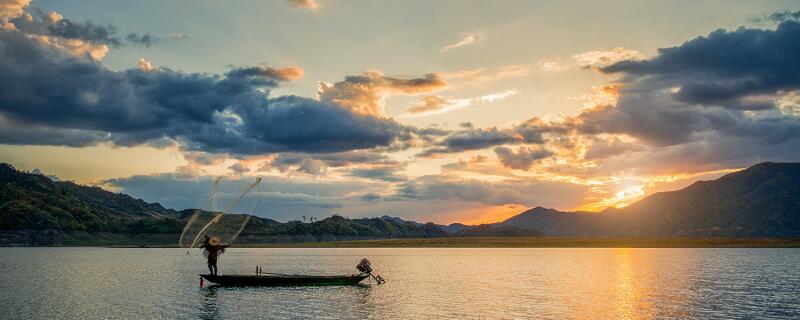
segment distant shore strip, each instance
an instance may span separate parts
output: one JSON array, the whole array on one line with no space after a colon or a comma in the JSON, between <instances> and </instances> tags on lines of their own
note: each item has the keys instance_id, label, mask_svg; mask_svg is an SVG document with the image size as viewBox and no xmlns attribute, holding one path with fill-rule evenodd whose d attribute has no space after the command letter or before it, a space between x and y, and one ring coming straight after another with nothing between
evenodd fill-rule
<instances>
[{"instance_id":1,"label":"distant shore strip","mask_svg":"<svg viewBox=\"0 0 800 320\"><path fill-rule=\"evenodd\" d=\"M359 240L345 241L288 243L236 244L240 248L800 248L800 238L575 238L553 237L450 237L448 238L422 238ZM116 246L120 247L136 247L134 246Z\"/></svg>"}]
</instances>

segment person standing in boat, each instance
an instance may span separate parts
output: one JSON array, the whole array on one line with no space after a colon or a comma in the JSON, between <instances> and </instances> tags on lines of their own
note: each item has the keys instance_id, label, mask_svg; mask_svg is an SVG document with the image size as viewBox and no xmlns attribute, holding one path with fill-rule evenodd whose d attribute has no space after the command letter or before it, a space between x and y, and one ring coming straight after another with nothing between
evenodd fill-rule
<instances>
[{"instance_id":1,"label":"person standing in boat","mask_svg":"<svg viewBox=\"0 0 800 320\"><path fill-rule=\"evenodd\" d=\"M218 257L223 254L228 245L221 245L218 237L210 237L207 235L205 235L204 241L200 248L204 249L203 254L207 257L208 267L211 275L217 275L218 268L217 265Z\"/></svg>"}]
</instances>

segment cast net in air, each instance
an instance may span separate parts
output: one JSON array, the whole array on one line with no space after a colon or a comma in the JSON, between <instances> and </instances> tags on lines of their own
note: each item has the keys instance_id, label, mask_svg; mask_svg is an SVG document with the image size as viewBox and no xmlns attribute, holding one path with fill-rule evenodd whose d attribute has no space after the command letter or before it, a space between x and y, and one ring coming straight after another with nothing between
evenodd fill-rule
<instances>
[{"instance_id":1,"label":"cast net in air","mask_svg":"<svg viewBox=\"0 0 800 320\"><path fill-rule=\"evenodd\" d=\"M199 208L192 213L183 229L179 242L180 247L184 249L189 253L191 249L201 245L205 235L224 245L231 245L242 232L257 208L260 198L260 189L261 177L257 178L252 183L229 180L225 180L222 176L213 180L213 184L210 192L204 199ZM230 212L241 212L245 214L234 214Z\"/></svg>"}]
</instances>

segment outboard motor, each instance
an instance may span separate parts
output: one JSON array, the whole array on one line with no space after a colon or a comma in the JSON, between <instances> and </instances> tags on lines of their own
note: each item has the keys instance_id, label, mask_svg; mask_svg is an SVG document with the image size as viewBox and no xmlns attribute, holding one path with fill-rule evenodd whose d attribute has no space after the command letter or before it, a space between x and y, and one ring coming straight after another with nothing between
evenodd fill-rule
<instances>
[{"instance_id":1,"label":"outboard motor","mask_svg":"<svg viewBox=\"0 0 800 320\"><path fill-rule=\"evenodd\" d=\"M374 275L372 274L373 270L371 266L371 262L368 259L364 258L357 264L356 269L358 270L362 273L364 273L368 274L377 281L378 285L379 284L385 283L385 280L379 275Z\"/></svg>"}]
</instances>

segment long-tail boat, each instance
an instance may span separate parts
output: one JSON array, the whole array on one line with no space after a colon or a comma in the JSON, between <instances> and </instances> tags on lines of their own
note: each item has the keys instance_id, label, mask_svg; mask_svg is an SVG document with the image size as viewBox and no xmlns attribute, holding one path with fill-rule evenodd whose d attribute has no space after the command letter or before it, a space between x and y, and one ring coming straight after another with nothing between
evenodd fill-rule
<instances>
[{"instance_id":1,"label":"long-tail boat","mask_svg":"<svg viewBox=\"0 0 800 320\"><path fill-rule=\"evenodd\" d=\"M218 275L200 274L200 276L210 282L224 286L311 286L334 285L356 285L371 275L367 273L363 273L347 275L327 276L297 275L268 273L270 274L252 275Z\"/></svg>"}]
</instances>

